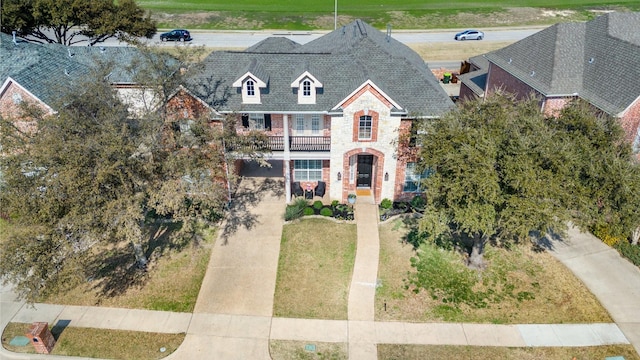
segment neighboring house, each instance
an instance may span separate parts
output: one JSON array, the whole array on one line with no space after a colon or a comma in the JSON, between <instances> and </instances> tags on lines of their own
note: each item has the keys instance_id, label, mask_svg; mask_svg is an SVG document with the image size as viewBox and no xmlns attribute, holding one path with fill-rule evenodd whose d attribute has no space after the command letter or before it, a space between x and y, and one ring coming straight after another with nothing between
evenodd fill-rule
<instances>
[{"instance_id":1,"label":"neighboring house","mask_svg":"<svg viewBox=\"0 0 640 360\"><path fill-rule=\"evenodd\" d=\"M85 81L94 67L109 66L112 70L106 79L118 92L123 100L129 104L131 112L139 111L148 95L133 82L133 75L127 67L140 53L135 47L69 47L58 44L43 44L31 43L0 32L0 116L16 118L20 117L20 103L27 102L50 114L55 113L57 104L60 102L62 95L76 83Z\"/></svg>"},{"instance_id":2,"label":"neighboring house","mask_svg":"<svg viewBox=\"0 0 640 360\"><path fill-rule=\"evenodd\" d=\"M168 108L184 119L204 113L213 120L226 116L237 116L237 132L245 132L253 129L266 132L270 140L270 158L285 178L287 202L290 198L292 182L299 183L304 189L315 187L319 181L325 182L328 199L343 201L358 189L370 189L377 203L383 198L396 199L413 197L420 192L420 174L415 173L414 163L399 155L400 134L409 134L413 122L438 117L455 106L420 56L411 49L384 33L359 20L303 45L284 38L269 38L243 51L216 51L203 60L203 69L191 77L189 85L169 100Z\"/></svg>"},{"instance_id":3,"label":"neighboring house","mask_svg":"<svg viewBox=\"0 0 640 360\"><path fill-rule=\"evenodd\" d=\"M629 140L637 151L640 144L640 135L638 126L640 122L640 30L640 12L624 13L608 13L586 23L562 23L554 25L506 47L471 59L471 72L460 76L461 83L460 98L463 102L467 98L488 96L499 89L515 94L521 98L533 94L541 98L541 110L552 115L573 99L581 98L600 111L619 118Z\"/></svg>"}]
</instances>

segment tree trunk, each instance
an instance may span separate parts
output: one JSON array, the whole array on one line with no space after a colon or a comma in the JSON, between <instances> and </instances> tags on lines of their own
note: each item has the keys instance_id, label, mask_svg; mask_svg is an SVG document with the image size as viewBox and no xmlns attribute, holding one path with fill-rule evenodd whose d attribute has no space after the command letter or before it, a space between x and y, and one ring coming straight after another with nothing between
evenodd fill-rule
<instances>
[{"instance_id":1,"label":"tree trunk","mask_svg":"<svg viewBox=\"0 0 640 360\"><path fill-rule=\"evenodd\" d=\"M636 227L632 234L631 239L632 237L632 243L633 245L637 245L639 240L640 240L640 226L638 227Z\"/></svg>"},{"instance_id":2,"label":"tree trunk","mask_svg":"<svg viewBox=\"0 0 640 360\"><path fill-rule=\"evenodd\" d=\"M467 266L470 268L479 270L485 267L483 256L484 252L484 248L486 241L486 237L479 235L475 235L473 238L473 242L470 254L468 259Z\"/></svg>"},{"instance_id":3,"label":"tree trunk","mask_svg":"<svg viewBox=\"0 0 640 360\"><path fill-rule=\"evenodd\" d=\"M133 243L134 254L136 259L136 266L141 269L146 269L148 264L148 260L140 243Z\"/></svg>"}]
</instances>

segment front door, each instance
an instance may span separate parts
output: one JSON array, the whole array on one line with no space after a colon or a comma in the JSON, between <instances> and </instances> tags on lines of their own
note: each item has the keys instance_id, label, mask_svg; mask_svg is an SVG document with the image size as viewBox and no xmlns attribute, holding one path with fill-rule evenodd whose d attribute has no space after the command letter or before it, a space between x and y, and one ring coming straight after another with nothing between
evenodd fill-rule
<instances>
[{"instance_id":1,"label":"front door","mask_svg":"<svg viewBox=\"0 0 640 360\"><path fill-rule=\"evenodd\" d=\"M359 188L370 188L372 183L372 175L373 159L373 155L358 155L357 172L357 177L356 186Z\"/></svg>"}]
</instances>

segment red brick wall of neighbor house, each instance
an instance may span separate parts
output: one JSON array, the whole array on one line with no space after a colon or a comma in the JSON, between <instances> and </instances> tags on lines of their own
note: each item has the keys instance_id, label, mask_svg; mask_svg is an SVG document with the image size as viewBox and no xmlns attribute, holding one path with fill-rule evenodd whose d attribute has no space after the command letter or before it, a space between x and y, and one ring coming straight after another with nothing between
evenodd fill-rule
<instances>
[{"instance_id":1,"label":"red brick wall of neighbor house","mask_svg":"<svg viewBox=\"0 0 640 360\"><path fill-rule=\"evenodd\" d=\"M501 68L491 63L490 66L487 78L487 87L485 96L489 96L501 89L508 93L515 94L518 99L521 99L526 97L533 93L539 96L541 95L528 85L518 79Z\"/></svg>"},{"instance_id":2,"label":"red brick wall of neighbor house","mask_svg":"<svg viewBox=\"0 0 640 360\"><path fill-rule=\"evenodd\" d=\"M22 117L22 111L19 102L14 101L14 95L17 94L23 103L27 103L37 107L46 113L50 113L50 109L43 103L13 83L10 83L2 94L0 94L0 116L14 119L14 124L20 131L27 132L31 132L36 130L36 123L30 119L26 119Z\"/></svg>"},{"instance_id":3,"label":"red brick wall of neighbor house","mask_svg":"<svg viewBox=\"0 0 640 360\"><path fill-rule=\"evenodd\" d=\"M473 100L477 98L477 95L467 86L463 83L462 82L460 86L459 99L463 101L468 100Z\"/></svg>"},{"instance_id":4,"label":"red brick wall of neighbor house","mask_svg":"<svg viewBox=\"0 0 640 360\"><path fill-rule=\"evenodd\" d=\"M570 102L574 99L572 98L546 98L544 102L544 106L542 110L544 115L556 117L560 115L560 111Z\"/></svg>"},{"instance_id":5,"label":"red brick wall of neighbor house","mask_svg":"<svg viewBox=\"0 0 640 360\"><path fill-rule=\"evenodd\" d=\"M182 90L181 90L167 102L167 114L169 118L174 120L179 119L195 119L208 115L209 109L200 101L188 93Z\"/></svg>"},{"instance_id":6,"label":"red brick wall of neighbor house","mask_svg":"<svg viewBox=\"0 0 640 360\"><path fill-rule=\"evenodd\" d=\"M632 145L638 135L638 129L640 125L640 96L624 114L620 119L621 125L625 131L626 136L625 137Z\"/></svg>"}]
</instances>

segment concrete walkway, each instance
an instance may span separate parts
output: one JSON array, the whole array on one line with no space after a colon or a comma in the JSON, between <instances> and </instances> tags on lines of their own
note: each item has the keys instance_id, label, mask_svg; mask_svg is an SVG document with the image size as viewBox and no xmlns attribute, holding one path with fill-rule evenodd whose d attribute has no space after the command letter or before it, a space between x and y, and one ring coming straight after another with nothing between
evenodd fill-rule
<instances>
[{"instance_id":1,"label":"concrete walkway","mask_svg":"<svg viewBox=\"0 0 640 360\"><path fill-rule=\"evenodd\" d=\"M186 333L185 341L168 359L270 359L269 340L297 340L311 343L316 342L348 343L349 357L358 360L377 359L377 344L471 345L524 347L529 346L593 346L607 344L627 344L630 338L636 349L640 349L640 314L636 305L640 299L640 271L592 236L571 230L568 242L552 241L548 244L556 257L576 273L609 311L617 324L543 324L505 325L483 324L374 322L374 306L379 250L377 206L359 196L356 211L358 239L355 263L348 301L348 320L328 320L273 318L272 312L284 207L281 181L271 178L245 178L223 230L216 243L193 314L124 309L37 304L32 308L16 301L7 287L0 290L0 327L11 321L29 322L46 320L52 327L60 320L68 321L69 326L135 330L154 332ZM12 353L0 348L0 359L65 359L65 357Z\"/></svg>"},{"instance_id":2,"label":"concrete walkway","mask_svg":"<svg viewBox=\"0 0 640 360\"><path fill-rule=\"evenodd\" d=\"M552 254L576 275L598 299L627 338L634 346L636 350L640 355L640 269L619 255L617 251L607 246L590 233L583 233L574 228L570 228L566 241L552 240L549 244L552 250Z\"/></svg>"},{"instance_id":3,"label":"concrete walkway","mask_svg":"<svg viewBox=\"0 0 640 360\"><path fill-rule=\"evenodd\" d=\"M376 343L371 341L370 334L372 327L370 326L375 319L375 297L379 257L378 208L369 197L361 196L355 206L355 218L357 222L357 241L356 254L348 301L348 314L349 326L348 331L349 359L377 360L377 350Z\"/></svg>"}]
</instances>

